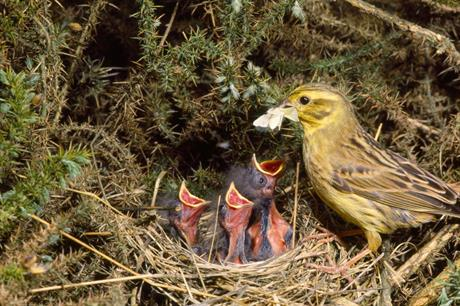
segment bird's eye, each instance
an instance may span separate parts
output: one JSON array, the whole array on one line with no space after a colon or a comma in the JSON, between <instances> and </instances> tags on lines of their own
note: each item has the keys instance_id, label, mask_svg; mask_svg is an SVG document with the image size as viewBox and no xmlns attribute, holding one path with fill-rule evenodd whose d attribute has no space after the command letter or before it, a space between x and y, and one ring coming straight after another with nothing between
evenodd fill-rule
<instances>
[{"instance_id":1,"label":"bird's eye","mask_svg":"<svg viewBox=\"0 0 460 306\"><path fill-rule=\"evenodd\" d=\"M301 96L299 100L300 104L305 105L309 103L310 101L311 100L307 97L305 96Z\"/></svg>"},{"instance_id":2,"label":"bird's eye","mask_svg":"<svg viewBox=\"0 0 460 306\"><path fill-rule=\"evenodd\" d=\"M265 179L264 177L260 177L259 180L259 184L261 185L265 185L266 180Z\"/></svg>"}]
</instances>

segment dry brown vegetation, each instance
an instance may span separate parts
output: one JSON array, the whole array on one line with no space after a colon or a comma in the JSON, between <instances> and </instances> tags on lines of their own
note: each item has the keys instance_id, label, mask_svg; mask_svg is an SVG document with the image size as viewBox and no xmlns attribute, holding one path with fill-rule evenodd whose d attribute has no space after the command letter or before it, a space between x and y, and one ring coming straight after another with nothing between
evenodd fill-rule
<instances>
[{"instance_id":1,"label":"dry brown vegetation","mask_svg":"<svg viewBox=\"0 0 460 306\"><path fill-rule=\"evenodd\" d=\"M27 1L3 0L0 9L0 304L63 304L150 305L202 303L207 304L293 304L372 305L420 303L420 292L458 256L458 226L448 219L386 237L383 255L367 256L342 273L334 270L365 247L364 239L357 237L338 239L327 233L350 228L313 196L301 166L300 176L296 248L279 258L242 267L219 265L193 255L182 242L169 238L159 224L155 210L133 214L125 209L150 205L159 173L167 171L159 184L160 192L175 191L184 177L199 196L210 197L221 187L219 182L229 165L246 163L255 151L261 160L279 156L289 163L278 191L277 201L288 221L293 219L295 167L301 160L301 131L289 123L278 134L263 133L254 129L251 122L300 83L322 82L342 88L352 99L364 127L374 135L381 124L379 142L450 182L460 182L460 3L455 0L383 1L379 0L187 1ZM460 294L460 273L453 268L445 284L428 294L431 302L446 305ZM97 284L94 280L118 279L113 283ZM321 265L332 267L330 273L317 268ZM39 292L35 289L61 285Z\"/></svg>"}]
</instances>

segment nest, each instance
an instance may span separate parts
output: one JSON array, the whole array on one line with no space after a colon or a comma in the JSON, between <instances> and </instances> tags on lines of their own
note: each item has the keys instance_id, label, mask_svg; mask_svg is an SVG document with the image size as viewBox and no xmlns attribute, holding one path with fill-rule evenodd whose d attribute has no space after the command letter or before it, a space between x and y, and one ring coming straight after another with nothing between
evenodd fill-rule
<instances>
[{"instance_id":1,"label":"nest","mask_svg":"<svg viewBox=\"0 0 460 306\"><path fill-rule=\"evenodd\" d=\"M335 297L346 297L352 300L358 300L371 290L375 292L378 285L371 274L376 273L375 267L378 260L368 256L351 265L349 269L344 264L360 251L352 247L349 251L339 244L332 233L327 233L318 226L318 222L312 215L307 213L308 207L302 207L304 217L297 221L297 241L296 246L281 256L258 262L252 262L243 265L227 264L210 262L207 254L200 257L187 248L186 244L169 237L158 223L153 223L144 228L136 227L129 236L128 243L135 250L139 272L153 274L152 289L179 304L187 303L226 304L240 303L249 304L281 304L308 303L315 304L333 301Z\"/></svg>"}]
</instances>

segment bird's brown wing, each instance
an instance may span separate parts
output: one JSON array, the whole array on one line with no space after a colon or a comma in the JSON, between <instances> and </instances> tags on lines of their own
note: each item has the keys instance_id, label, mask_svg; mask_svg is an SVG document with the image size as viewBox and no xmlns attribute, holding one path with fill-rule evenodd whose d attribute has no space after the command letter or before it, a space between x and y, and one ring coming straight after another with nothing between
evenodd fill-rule
<instances>
[{"instance_id":1,"label":"bird's brown wing","mask_svg":"<svg viewBox=\"0 0 460 306\"><path fill-rule=\"evenodd\" d=\"M406 159L390 151L386 151L373 142L371 146L372 151L362 152L358 155L365 156L358 165L356 161L348 165L336 165L332 175L332 185L338 190L345 193L352 193L387 206L424 213L443 214L460 217L460 208L454 205L457 201L457 193L445 183L431 174L415 165Z\"/></svg>"}]
</instances>

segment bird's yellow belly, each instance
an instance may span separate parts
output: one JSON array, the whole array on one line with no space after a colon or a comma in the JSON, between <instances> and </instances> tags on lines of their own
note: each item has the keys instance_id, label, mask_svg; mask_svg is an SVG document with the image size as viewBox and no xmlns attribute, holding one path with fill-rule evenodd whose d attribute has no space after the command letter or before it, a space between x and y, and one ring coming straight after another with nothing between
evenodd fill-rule
<instances>
[{"instance_id":1,"label":"bird's yellow belly","mask_svg":"<svg viewBox=\"0 0 460 306\"><path fill-rule=\"evenodd\" d=\"M382 233L391 233L398 227L386 214L384 209L378 207L371 201L352 194L345 194L338 191L329 186L320 186L314 183L313 186L316 192L323 202L341 217L348 222L352 223L365 230L374 231Z\"/></svg>"}]
</instances>

